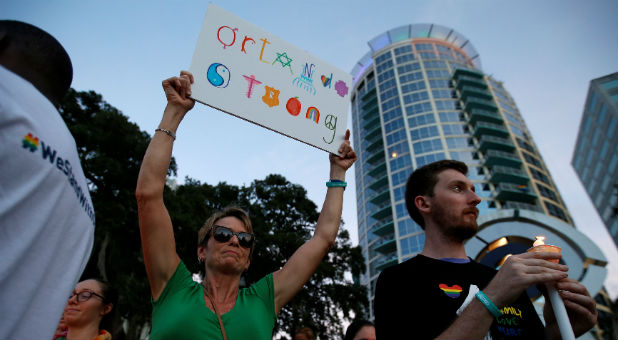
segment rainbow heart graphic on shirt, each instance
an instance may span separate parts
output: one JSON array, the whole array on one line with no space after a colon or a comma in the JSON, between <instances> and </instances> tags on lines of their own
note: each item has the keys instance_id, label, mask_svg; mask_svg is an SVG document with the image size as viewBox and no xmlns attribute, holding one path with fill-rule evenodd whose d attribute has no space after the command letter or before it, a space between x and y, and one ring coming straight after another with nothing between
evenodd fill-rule
<instances>
[{"instance_id":1,"label":"rainbow heart graphic on shirt","mask_svg":"<svg viewBox=\"0 0 618 340\"><path fill-rule=\"evenodd\" d=\"M461 292L462 292L462 288L461 287L457 285L449 286L445 284L440 284L439 287L448 297L453 298L457 298L459 297Z\"/></svg>"}]
</instances>

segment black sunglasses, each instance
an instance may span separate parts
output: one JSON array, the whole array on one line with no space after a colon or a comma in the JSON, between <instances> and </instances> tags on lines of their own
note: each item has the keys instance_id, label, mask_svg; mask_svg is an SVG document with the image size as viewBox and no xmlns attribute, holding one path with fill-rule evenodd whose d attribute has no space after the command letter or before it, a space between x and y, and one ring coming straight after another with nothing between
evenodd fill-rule
<instances>
[{"instance_id":1,"label":"black sunglasses","mask_svg":"<svg viewBox=\"0 0 618 340\"><path fill-rule=\"evenodd\" d=\"M236 236L239 242L239 245L245 248L250 248L253 244L255 238L254 234L245 232L235 232L228 228L223 226L213 225L213 237L216 241L221 242L227 242L234 236Z\"/></svg>"}]
</instances>

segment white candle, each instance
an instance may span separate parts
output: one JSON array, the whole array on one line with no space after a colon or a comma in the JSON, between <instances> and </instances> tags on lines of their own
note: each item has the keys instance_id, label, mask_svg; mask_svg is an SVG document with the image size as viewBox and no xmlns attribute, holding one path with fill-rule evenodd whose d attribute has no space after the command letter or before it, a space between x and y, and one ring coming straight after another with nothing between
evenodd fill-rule
<instances>
[{"instance_id":1,"label":"white candle","mask_svg":"<svg viewBox=\"0 0 618 340\"><path fill-rule=\"evenodd\" d=\"M562 339L575 339L575 338L564 303L553 283L547 283L545 286L548 292L549 299L557 322ZM538 252L542 251L549 252L561 252L561 248L551 245L545 245L544 241L545 237L543 236L536 236L536 240L533 245L534 246L527 251ZM550 262L558 263L558 260L554 260Z\"/></svg>"}]
</instances>

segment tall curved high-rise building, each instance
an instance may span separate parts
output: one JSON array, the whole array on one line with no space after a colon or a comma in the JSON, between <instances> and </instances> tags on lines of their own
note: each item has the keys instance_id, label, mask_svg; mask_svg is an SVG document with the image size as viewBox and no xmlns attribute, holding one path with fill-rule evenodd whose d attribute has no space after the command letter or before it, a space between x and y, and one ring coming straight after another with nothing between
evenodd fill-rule
<instances>
[{"instance_id":1,"label":"tall curved high-rise building","mask_svg":"<svg viewBox=\"0 0 618 340\"><path fill-rule=\"evenodd\" d=\"M575 248L589 241L577 240L580 236L565 236L573 229L573 222L513 99L500 81L484 73L479 56L470 41L455 30L435 24L414 24L395 28L381 34L368 42L369 50L353 68L354 86L351 99L354 146L359 155L355 170L359 240L368 268L359 280L369 288L369 299L373 301L375 282L381 270L406 260L422 250L424 243L424 232L407 214L404 198L406 180L414 169L436 160L453 159L465 162L469 167L469 177L475 184L477 194L482 197L479 222L485 227L509 220L513 225L490 229L470 243L469 256L473 247L477 259L484 257L487 265L496 266L506 255L524 251L534 240L532 233L546 230ZM588 262L597 262L601 279L605 264L603 255L595 253ZM515 231L525 215L527 219L526 234L518 235ZM583 266L579 278L592 271Z\"/></svg>"}]
</instances>

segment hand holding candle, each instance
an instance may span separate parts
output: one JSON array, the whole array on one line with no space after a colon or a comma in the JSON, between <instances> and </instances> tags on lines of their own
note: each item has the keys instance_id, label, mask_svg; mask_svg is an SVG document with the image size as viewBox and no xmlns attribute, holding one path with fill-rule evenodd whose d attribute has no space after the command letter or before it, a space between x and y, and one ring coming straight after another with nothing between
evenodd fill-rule
<instances>
[{"instance_id":1,"label":"hand holding candle","mask_svg":"<svg viewBox=\"0 0 618 340\"><path fill-rule=\"evenodd\" d=\"M563 339L576 339L563 301L553 283L547 283L545 284L548 294L562 338ZM545 236L536 236L536 240L534 243L532 248L528 249L528 252L550 252L559 253L561 252L561 248L551 245L546 245L544 242ZM548 261L558 263L558 259Z\"/></svg>"}]
</instances>

